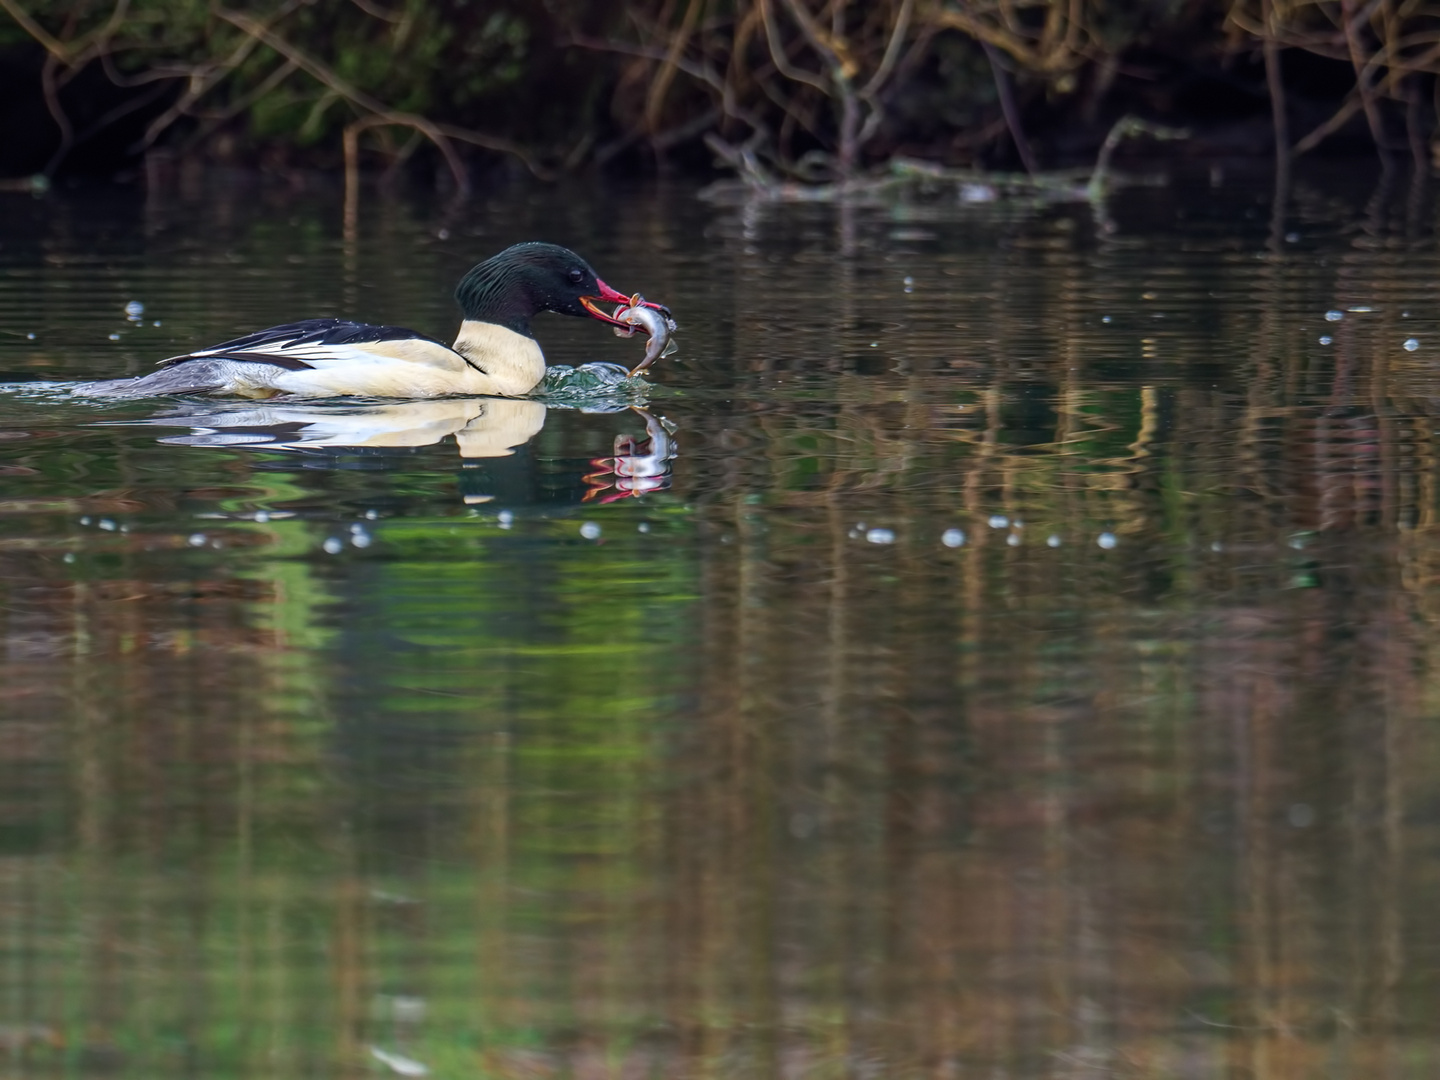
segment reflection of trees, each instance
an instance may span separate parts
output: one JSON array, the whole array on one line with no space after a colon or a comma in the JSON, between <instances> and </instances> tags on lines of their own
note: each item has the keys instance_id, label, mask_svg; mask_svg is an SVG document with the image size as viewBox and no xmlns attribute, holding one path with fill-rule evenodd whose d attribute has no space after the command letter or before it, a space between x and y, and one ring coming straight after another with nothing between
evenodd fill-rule
<instances>
[{"instance_id":1,"label":"reflection of trees","mask_svg":"<svg viewBox=\"0 0 1440 1080\"><path fill-rule=\"evenodd\" d=\"M674 404L685 442L676 493L644 506L655 531L641 539L633 506L591 509L606 543L579 544L575 518L523 520L510 532L460 514L449 448L390 473L311 473L223 450L178 459L134 429L112 429L22 495L56 503L0 503L5 637L3 917L18 948L2 977L32 1054L121 1055L146 1076L180 1071L188 1057L214 1074L297 1076L362 1068L370 1043L402 1050L436 1069L510 1076L587 1072L745 1075L812 1070L1039 1075L1429 1075L1435 1065L1430 802L1435 486L1424 357L1394 347L1418 291L1403 243L1380 224L1325 273L1304 257L1257 260L1227 234L1193 272L1144 277L1143 232L1089 250L1063 226L1016 229L1014 260L935 255L898 332L870 319L891 270L785 232L748 241L811 261L813 294L777 332L739 322L719 353L738 357L733 403ZM302 508L386 502L413 511L383 524L383 558L312 560L315 527L301 519L229 531L223 555L158 530L77 535L76 515L178 514L146 468L183 459L190 507L241 512L259 496ZM540 434L546 454L582 462L607 448L614 432L558 425ZM737 251L736 311L763 310L780 270ZM1373 305L1318 348L1319 311ZM844 236L862 254L879 219L860 216ZM1137 330L1148 304L1180 329ZM38 450L5 459L31 467L57 459ZM71 570L52 560L63 544L82 556Z\"/></svg>"}]
</instances>

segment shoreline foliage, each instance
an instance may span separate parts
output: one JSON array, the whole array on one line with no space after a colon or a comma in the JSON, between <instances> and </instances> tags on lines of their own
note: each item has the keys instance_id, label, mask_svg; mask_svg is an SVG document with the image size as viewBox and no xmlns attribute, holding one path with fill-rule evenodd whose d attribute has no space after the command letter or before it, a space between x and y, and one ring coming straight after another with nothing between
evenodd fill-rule
<instances>
[{"instance_id":1,"label":"shoreline foliage","mask_svg":"<svg viewBox=\"0 0 1440 1080\"><path fill-rule=\"evenodd\" d=\"M149 156L271 167L405 170L427 160L460 191L476 172L506 159L542 179L597 166L727 168L750 159L789 182L846 181L897 158L1035 172L1091 159L1115 121L1126 114L1198 131L1192 155L1294 155L1319 148L1409 155L1427 167L1433 156L1440 49L1433 36L1440 5L1398 0L1255 0L1131 6L1080 0L648 0L601 6L577 0L283 0L259 10L191 0L0 0L0 83L9 89L0 171L13 177L133 169Z\"/></svg>"}]
</instances>

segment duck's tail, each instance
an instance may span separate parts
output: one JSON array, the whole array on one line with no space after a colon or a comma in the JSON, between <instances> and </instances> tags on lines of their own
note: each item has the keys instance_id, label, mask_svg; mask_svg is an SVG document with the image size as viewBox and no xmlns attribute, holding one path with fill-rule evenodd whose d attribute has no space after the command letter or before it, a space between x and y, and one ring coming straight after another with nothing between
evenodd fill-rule
<instances>
[{"instance_id":1,"label":"duck's tail","mask_svg":"<svg viewBox=\"0 0 1440 1080\"><path fill-rule=\"evenodd\" d=\"M96 381L77 384L72 391L75 396L120 398L139 398L183 394L233 393L235 362L228 359L195 358L160 369L144 376L122 379Z\"/></svg>"}]
</instances>

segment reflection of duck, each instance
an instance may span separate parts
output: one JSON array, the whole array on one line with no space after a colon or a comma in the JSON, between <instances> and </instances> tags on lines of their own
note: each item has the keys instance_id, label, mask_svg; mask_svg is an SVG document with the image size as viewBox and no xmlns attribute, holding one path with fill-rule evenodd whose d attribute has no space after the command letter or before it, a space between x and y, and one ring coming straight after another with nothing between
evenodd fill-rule
<instances>
[{"instance_id":1,"label":"reflection of duck","mask_svg":"<svg viewBox=\"0 0 1440 1080\"><path fill-rule=\"evenodd\" d=\"M182 408L144 423L162 426L193 426L192 434L162 438L162 443L197 446L233 446L281 450L402 448L428 446L454 434L462 458L505 457L542 430L547 412L545 404L531 400L495 398L448 398L436 400L339 406L279 403Z\"/></svg>"},{"instance_id":2,"label":"reflection of duck","mask_svg":"<svg viewBox=\"0 0 1440 1080\"><path fill-rule=\"evenodd\" d=\"M341 404L292 402L185 404L146 420L121 422L164 427L190 427L190 433L163 437L161 443L206 447L230 447L287 451L371 451L429 446L453 435L461 458L469 459L506 458L541 431L547 416L547 406L535 400L496 398L449 398L428 401ZM590 472L574 477L575 493L584 481L583 501L609 502L667 489L678 450L672 424L635 405L628 407L644 421L646 432L640 439L625 433L614 438L614 456L589 460ZM466 501L487 501L494 496L468 491Z\"/></svg>"},{"instance_id":3,"label":"reflection of duck","mask_svg":"<svg viewBox=\"0 0 1440 1080\"><path fill-rule=\"evenodd\" d=\"M631 408L645 420L646 436L638 440L627 434L615 436L613 457L592 459L591 465L596 469L583 478L589 488L582 501L598 500L606 503L629 497L637 497L670 487L672 462L679 451L673 436L673 428L662 418L658 418L641 408Z\"/></svg>"},{"instance_id":4,"label":"reflection of duck","mask_svg":"<svg viewBox=\"0 0 1440 1080\"><path fill-rule=\"evenodd\" d=\"M158 371L141 377L81 384L74 392L83 395L134 397L204 393L265 399L280 394L298 397L366 396L396 398L431 398L449 395L521 395L536 387L545 373L545 359L529 328L532 317L543 311L595 318L632 332L630 326L599 310L598 302L629 304L628 298L602 282L586 261L567 249L551 244L517 244L473 268L460 281L455 294L464 318L453 347L408 329L331 319L313 319L269 328L219 345L162 361Z\"/></svg>"}]
</instances>

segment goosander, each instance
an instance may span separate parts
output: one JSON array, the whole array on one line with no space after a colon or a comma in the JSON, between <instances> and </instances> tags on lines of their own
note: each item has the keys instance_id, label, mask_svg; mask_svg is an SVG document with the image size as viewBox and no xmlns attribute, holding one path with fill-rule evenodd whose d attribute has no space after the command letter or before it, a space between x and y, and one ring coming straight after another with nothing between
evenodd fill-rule
<instances>
[{"instance_id":1,"label":"goosander","mask_svg":"<svg viewBox=\"0 0 1440 1080\"><path fill-rule=\"evenodd\" d=\"M72 392L83 396L146 397L172 394L211 394L251 398L361 396L396 398L430 398L454 395L515 397L527 393L542 380L547 362L531 331L530 320L542 311L592 318L631 330L598 307L599 302L629 305L632 299L606 285L583 258L559 245L532 242L514 245L472 268L460 281L454 293L464 318L453 346L406 328L367 324L333 318L311 319L273 327L217 345L160 361L156 372L138 377L79 384ZM669 314L664 306L641 301L648 307Z\"/></svg>"}]
</instances>

